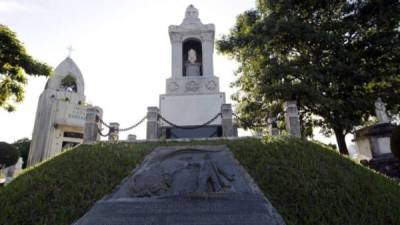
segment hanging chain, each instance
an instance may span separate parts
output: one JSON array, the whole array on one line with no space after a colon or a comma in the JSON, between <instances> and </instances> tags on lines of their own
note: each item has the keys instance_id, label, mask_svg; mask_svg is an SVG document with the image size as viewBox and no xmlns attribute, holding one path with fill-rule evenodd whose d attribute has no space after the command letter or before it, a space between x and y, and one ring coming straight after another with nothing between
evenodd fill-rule
<instances>
[{"instance_id":1,"label":"hanging chain","mask_svg":"<svg viewBox=\"0 0 400 225\"><path fill-rule=\"evenodd\" d=\"M103 134L101 131L102 131L98 126L97 128L98 134L103 137L108 137L111 132L111 128L110 128L108 133L107 134Z\"/></svg>"},{"instance_id":2,"label":"hanging chain","mask_svg":"<svg viewBox=\"0 0 400 225\"><path fill-rule=\"evenodd\" d=\"M215 120L223 114L220 112L219 112L212 118L208 121L200 125L187 127L188 126L181 126L173 123L166 119L160 114L158 114L158 117L165 122L170 125L176 128L185 129L196 129L204 127L210 124Z\"/></svg>"},{"instance_id":3,"label":"hanging chain","mask_svg":"<svg viewBox=\"0 0 400 225\"><path fill-rule=\"evenodd\" d=\"M129 127L122 129L118 129L118 131L122 132L130 130L137 127L138 126L146 120L147 116L147 115L143 117L140 121L133 125Z\"/></svg>"},{"instance_id":4,"label":"hanging chain","mask_svg":"<svg viewBox=\"0 0 400 225\"><path fill-rule=\"evenodd\" d=\"M107 124L97 115L96 116L96 122L100 121L101 124L110 129L111 127L111 126Z\"/></svg>"}]
</instances>

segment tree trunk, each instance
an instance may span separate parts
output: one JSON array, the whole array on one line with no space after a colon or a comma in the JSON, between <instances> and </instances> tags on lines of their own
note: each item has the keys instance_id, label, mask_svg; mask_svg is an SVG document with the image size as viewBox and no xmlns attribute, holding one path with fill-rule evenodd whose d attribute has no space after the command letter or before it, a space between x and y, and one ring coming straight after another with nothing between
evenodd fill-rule
<instances>
[{"instance_id":1,"label":"tree trunk","mask_svg":"<svg viewBox=\"0 0 400 225\"><path fill-rule=\"evenodd\" d=\"M339 129L334 129L335 134L339 150L340 153L345 155L349 155L349 154L345 139L345 134L343 134L343 130Z\"/></svg>"}]
</instances>

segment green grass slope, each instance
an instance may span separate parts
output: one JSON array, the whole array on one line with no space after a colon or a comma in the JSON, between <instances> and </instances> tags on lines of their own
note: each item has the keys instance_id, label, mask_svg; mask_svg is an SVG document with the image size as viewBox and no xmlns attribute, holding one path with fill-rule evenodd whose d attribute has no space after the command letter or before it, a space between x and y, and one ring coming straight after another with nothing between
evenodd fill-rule
<instances>
[{"instance_id":1,"label":"green grass slope","mask_svg":"<svg viewBox=\"0 0 400 225\"><path fill-rule=\"evenodd\" d=\"M103 143L90 146L84 145L67 152L25 172L7 186L0 189L0 225L65 225L70 224L83 215L99 199L112 191L131 170L155 147L163 145L214 144L227 144L240 162L255 180L268 198L281 214L288 225L308 224L329 225L365 224L388 225L400 224L400 186L386 177L375 173L339 155L335 152L323 146L310 142L291 139L273 139L262 142L256 139L241 139L241 140L180 143L107 144Z\"/></svg>"}]
</instances>

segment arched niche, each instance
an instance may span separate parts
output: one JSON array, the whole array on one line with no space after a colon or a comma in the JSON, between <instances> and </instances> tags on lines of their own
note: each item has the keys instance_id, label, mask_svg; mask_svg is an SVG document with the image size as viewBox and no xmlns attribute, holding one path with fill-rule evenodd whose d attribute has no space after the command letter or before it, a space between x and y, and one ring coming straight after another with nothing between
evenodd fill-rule
<instances>
[{"instance_id":1,"label":"arched niche","mask_svg":"<svg viewBox=\"0 0 400 225\"><path fill-rule=\"evenodd\" d=\"M202 55L203 53L202 48L202 44L200 40L193 38L189 38L185 40L184 41L182 45L182 61L183 59L182 66L182 72L183 76L196 76L194 75L187 74L188 66L191 66L198 67L199 72L195 74L198 76L202 76L203 74L203 68ZM195 63L191 63L189 60L189 52L192 48L194 50L196 54L196 58Z\"/></svg>"}]
</instances>

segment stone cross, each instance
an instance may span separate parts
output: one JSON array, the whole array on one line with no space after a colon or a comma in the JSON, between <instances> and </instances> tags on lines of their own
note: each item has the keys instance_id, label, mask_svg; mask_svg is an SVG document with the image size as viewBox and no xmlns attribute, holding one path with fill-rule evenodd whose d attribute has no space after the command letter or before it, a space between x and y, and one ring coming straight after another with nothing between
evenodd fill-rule
<instances>
[{"instance_id":1,"label":"stone cross","mask_svg":"<svg viewBox=\"0 0 400 225\"><path fill-rule=\"evenodd\" d=\"M68 57L71 57L72 52L76 50L72 48L72 45L71 45L67 47L68 53Z\"/></svg>"}]
</instances>

